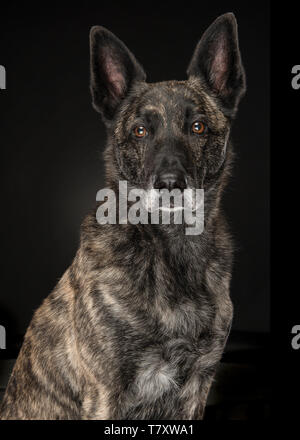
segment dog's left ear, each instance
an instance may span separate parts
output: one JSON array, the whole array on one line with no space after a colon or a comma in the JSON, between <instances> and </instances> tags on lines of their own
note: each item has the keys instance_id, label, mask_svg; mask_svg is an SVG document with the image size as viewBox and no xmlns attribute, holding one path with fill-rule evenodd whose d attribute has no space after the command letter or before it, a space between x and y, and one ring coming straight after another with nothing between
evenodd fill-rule
<instances>
[{"instance_id":1,"label":"dog's left ear","mask_svg":"<svg viewBox=\"0 0 300 440\"><path fill-rule=\"evenodd\" d=\"M234 115L238 104L246 89L245 74L241 59L238 42L237 23L234 14L228 13L217 18L205 32L195 49L193 56L187 71L188 77L200 77L221 101L230 114Z\"/></svg>"},{"instance_id":2,"label":"dog's left ear","mask_svg":"<svg viewBox=\"0 0 300 440\"><path fill-rule=\"evenodd\" d=\"M91 82L90 86L92 95L94 108L102 114L105 120L109 121L113 118L116 110L121 102L129 92L133 84L138 81L145 81L146 75L143 69L129 50L115 35L103 27L99 26L93 26L90 32L90 56Z\"/></svg>"}]
</instances>

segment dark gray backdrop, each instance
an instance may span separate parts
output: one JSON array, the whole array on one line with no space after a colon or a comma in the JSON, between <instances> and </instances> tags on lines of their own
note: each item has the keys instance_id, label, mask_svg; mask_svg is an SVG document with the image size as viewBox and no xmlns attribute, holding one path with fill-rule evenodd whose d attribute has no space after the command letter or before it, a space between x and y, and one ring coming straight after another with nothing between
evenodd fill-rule
<instances>
[{"instance_id":1,"label":"dark gray backdrop","mask_svg":"<svg viewBox=\"0 0 300 440\"><path fill-rule=\"evenodd\" d=\"M101 154L105 143L105 131L97 113L92 109L89 91L89 55L88 36L91 25L99 24L108 28L127 44L145 68L150 82L171 79L185 79L185 71L195 46L203 31L220 14L231 11L235 13L239 24L240 46L247 75L248 92L241 104L233 132L233 139L237 153L235 169L224 200L227 214L237 246L232 284L232 296L235 308L234 330L269 331L269 57L269 1L214 1L204 2L187 1L181 4L174 2L97 2L97 6L85 2L84 6L54 6L32 7L28 2L22 6L2 6L0 24L0 63L7 69L7 90L0 92L1 192L1 258L0 323L5 325L10 336L24 333L34 310L49 293L72 260L78 246L79 226L86 212L94 205L96 192L103 186L103 170Z\"/></svg>"}]
</instances>

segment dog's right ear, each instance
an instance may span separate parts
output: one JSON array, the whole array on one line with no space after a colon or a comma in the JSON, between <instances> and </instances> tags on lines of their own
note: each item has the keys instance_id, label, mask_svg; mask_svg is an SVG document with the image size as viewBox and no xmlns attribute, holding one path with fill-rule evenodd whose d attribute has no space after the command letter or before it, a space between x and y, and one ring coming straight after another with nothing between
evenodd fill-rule
<instances>
[{"instance_id":1,"label":"dog's right ear","mask_svg":"<svg viewBox=\"0 0 300 440\"><path fill-rule=\"evenodd\" d=\"M228 110L234 115L238 104L246 89L246 85L245 74L240 55L238 39L237 23L234 14L228 13L217 18L210 27L206 30L197 46L187 71L189 77L199 77L206 82L207 86L218 96Z\"/></svg>"},{"instance_id":2,"label":"dog's right ear","mask_svg":"<svg viewBox=\"0 0 300 440\"><path fill-rule=\"evenodd\" d=\"M103 115L104 120L111 120L114 116L116 110L121 102L128 93L135 82L141 81L145 81L146 75L143 69L129 50L118 38L105 28L98 26L93 26L90 32L90 55L91 81L90 85L94 108Z\"/></svg>"}]
</instances>

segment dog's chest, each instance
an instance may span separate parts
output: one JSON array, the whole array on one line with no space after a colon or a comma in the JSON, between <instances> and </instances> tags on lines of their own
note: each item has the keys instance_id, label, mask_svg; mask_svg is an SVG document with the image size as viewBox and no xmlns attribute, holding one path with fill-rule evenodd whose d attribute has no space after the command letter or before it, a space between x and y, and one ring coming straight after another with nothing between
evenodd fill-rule
<instances>
[{"instance_id":1,"label":"dog's chest","mask_svg":"<svg viewBox=\"0 0 300 440\"><path fill-rule=\"evenodd\" d=\"M185 273L180 274L180 282L177 277L173 277L171 273L168 279L164 279L162 275L155 283L154 288L150 285L148 288L147 296L152 298L147 307L151 316L157 324L162 332L172 338L177 337L184 337L188 339L196 339L211 326L214 318L214 306L213 299L203 287L201 280L195 279L191 280L187 278Z\"/></svg>"},{"instance_id":2,"label":"dog's chest","mask_svg":"<svg viewBox=\"0 0 300 440\"><path fill-rule=\"evenodd\" d=\"M176 413L178 404L180 404L180 396L185 393L189 383L189 379L193 373L193 367L199 358L200 354L198 347L193 346L189 341L183 338L173 338L163 344L150 346L138 354L137 367L134 378L128 389L126 401L126 413L128 417L154 418L161 417L173 417ZM196 378L193 382L194 389L200 387L200 381Z\"/></svg>"},{"instance_id":3,"label":"dog's chest","mask_svg":"<svg viewBox=\"0 0 300 440\"><path fill-rule=\"evenodd\" d=\"M165 355L166 347L163 346L159 347L150 347L139 355L139 365L136 372L134 383L134 390L137 397L148 400L155 400L160 397L165 393L177 389L178 385L179 366L178 365L179 358L174 357L173 359Z\"/></svg>"}]
</instances>

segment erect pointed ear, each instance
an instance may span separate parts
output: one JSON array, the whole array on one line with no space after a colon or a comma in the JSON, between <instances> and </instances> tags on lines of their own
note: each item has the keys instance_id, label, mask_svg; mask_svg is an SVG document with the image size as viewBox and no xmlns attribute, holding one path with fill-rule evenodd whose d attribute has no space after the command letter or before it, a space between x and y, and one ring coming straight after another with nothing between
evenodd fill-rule
<instances>
[{"instance_id":1,"label":"erect pointed ear","mask_svg":"<svg viewBox=\"0 0 300 440\"><path fill-rule=\"evenodd\" d=\"M228 13L217 18L205 32L197 45L187 71L188 77L199 77L206 82L208 86L221 100L224 106L234 114L240 99L245 92L246 88L245 74L241 59L238 42L237 23L234 14Z\"/></svg>"},{"instance_id":2,"label":"erect pointed ear","mask_svg":"<svg viewBox=\"0 0 300 440\"><path fill-rule=\"evenodd\" d=\"M139 81L145 81L146 77L144 70L136 60L132 53L128 49L118 38L105 28L98 26L93 26L90 32L90 56L91 78L90 86L94 108L102 114L104 118L108 120L112 119L117 108L120 103L130 90L134 82Z\"/></svg>"}]
</instances>

